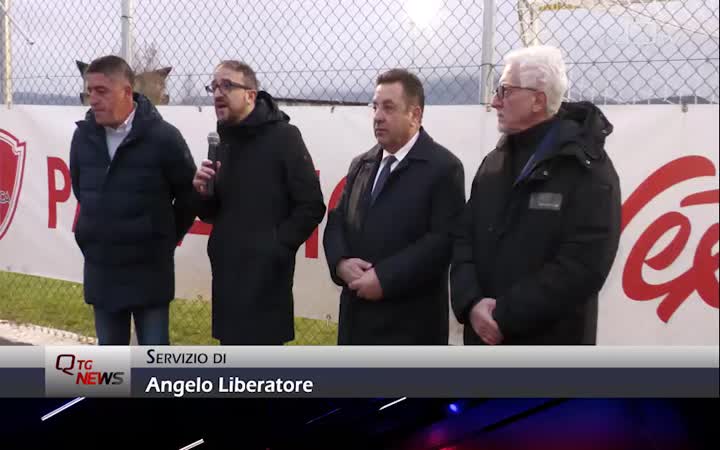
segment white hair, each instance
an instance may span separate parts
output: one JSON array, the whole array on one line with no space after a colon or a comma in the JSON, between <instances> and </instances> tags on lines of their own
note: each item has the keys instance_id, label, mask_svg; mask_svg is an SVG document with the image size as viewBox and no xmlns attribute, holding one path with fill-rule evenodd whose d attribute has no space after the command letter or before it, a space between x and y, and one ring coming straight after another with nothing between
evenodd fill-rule
<instances>
[{"instance_id":1,"label":"white hair","mask_svg":"<svg viewBox=\"0 0 720 450\"><path fill-rule=\"evenodd\" d=\"M547 100L547 111L550 116L555 115L559 110L568 86L568 82L565 63L560 49L550 46L532 46L514 50L507 54L504 59L507 68L512 68L513 73L521 87L536 89L545 93Z\"/></svg>"}]
</instances>

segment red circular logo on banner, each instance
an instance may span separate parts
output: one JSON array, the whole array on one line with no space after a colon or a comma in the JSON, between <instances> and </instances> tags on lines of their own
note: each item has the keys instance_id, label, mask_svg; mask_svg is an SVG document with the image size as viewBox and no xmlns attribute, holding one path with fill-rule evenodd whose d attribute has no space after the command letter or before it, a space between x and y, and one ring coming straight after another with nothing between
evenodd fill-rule
<instances>
[{"instance_id":1,"label":"red circular logo on banner","mask_svg":"<svg viewBox=\"0 0 720 450\"><path fill-rule=\"evenodd\" d=\"M11 224L19 199L23 178L25 159L25 143L21 142L14 136L4 129L0 128L0 241L7 232Z\"/></svg>"}]
</instances>

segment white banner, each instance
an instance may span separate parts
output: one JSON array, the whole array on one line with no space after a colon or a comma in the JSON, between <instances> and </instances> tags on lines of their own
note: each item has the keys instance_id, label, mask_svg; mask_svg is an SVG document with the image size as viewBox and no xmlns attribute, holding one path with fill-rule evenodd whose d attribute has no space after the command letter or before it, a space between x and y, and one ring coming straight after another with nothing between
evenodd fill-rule
<instances>
[{"instance_id":1,"label":"white banner","mask_svg":"<svg viewBox=\"0 0 720 450\"><path fill-rule=\"evenodd\" d=\"M623 193L625 226L616 263L601 295L598 334L599 344L718 344L718 187L719 109L717 105L691 105L686 113L674 105L602 107L615 128L606 145L620 176ZM82 282L82 257L71 233L77 205L71 191L68 165L69 145L77 121L85 115L85 107L21 106L0 110L0 270L23 273ZM333 205L339 195L338 187L352 158L373 145L370 110L362 107L295 107L283 108L300 129L319 172L326 203ZM494 113L480 106L428 106L423 123L431 136L456 154L465 163L467 191L483 156L493 148L498 138ZM314 235L298 252L295 282L296 315L337 321L339 289L330 281L321 246L325 220ZM176 297L209 299L210 273L206 249L208 227L198 222L176 253ZM206 135L215 125L213 108L159 107L162 116L181 130L198 164L207 152Z\"/></svg>"}]
</instances>

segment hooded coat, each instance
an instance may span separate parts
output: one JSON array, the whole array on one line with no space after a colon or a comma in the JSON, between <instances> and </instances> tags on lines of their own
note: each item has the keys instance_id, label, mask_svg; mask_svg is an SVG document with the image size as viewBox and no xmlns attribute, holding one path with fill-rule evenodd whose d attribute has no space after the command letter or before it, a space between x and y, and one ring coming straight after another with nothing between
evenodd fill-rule
<instances>
[{"instance_id":1,"label":"hooded coat","mask_svg":"<svg viewBox=\"0 0 720 450\"><path fill-rule=\"evenodd\" d=\"M269 94L259 91L253 111L241 123L230 125L217 124L220 137L219 160L221 164L215 183L215 195L199 200L198 216L213 225L207 248L212 270L212 335L223 342L238 345L280 344L294 339L294 305L292 292L296 253L300 245L306 241L324 217L325 207L317 173L299 130L289 123L289 117L282 112Z\"/></svg>"},{"instance_id":2,"label":"hooded coat","mask_svg":"<svg viewBox=\"0 0 720 450\"><path fill-rule=\"evenodd\" d=\"M596 343L598 294L610 270L618 248L621 216L621 196L618 175L604 147L605 138L612 132L612 126L599 109L589 102L563 103L560 111L553 119L516 135L501 138L496 148L485 157L473 181L470 198L455 236L451 274L451 300L456 317L465 324L464 337L465 344L483 344L469 322L470 309L482 298L496 298L496 308L493 314L503 336L503 345L575 345Z\"/></svg>"}]
</instances>

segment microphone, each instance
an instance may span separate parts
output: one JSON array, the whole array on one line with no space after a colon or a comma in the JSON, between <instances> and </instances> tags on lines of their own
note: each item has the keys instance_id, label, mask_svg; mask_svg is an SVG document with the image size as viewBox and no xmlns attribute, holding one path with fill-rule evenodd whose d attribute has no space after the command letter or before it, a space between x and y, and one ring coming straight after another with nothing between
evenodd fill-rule
<instances>
[{"instance_id":1,"label":"microphone","mask_svg":"<svg viewBox=\"0 0 720 450\"><path fill-rule=\"evenodd\" d=\"M217 170L218 150L220 143L220 138L217 132L210 132L207 137L208 143L208 154L207 158L212 162L213 168L216 172L216 177L210 180L207 185L207 194L210 196L214 195L215 187L215 183L217 176Z\"/></svg>"}]
</instances>

